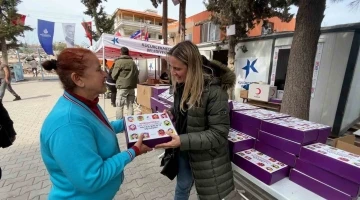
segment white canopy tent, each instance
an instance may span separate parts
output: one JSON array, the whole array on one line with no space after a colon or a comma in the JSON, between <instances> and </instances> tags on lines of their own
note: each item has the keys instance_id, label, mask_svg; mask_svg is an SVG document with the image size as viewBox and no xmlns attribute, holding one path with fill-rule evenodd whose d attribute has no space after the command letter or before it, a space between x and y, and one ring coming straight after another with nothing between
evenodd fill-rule
<instances>
[{"instance_id":1,"label":"white canopy tent","mask_svg":"<svg viewBox=\"0 0 360 200\"><path fill-rule=\"evenodd\" d=\"M118 58L120 55L120 51L121 47L127 47L130 51L130 56L134 58L140 59L157 58L167 55L165 54L173 47L171 46L165 45L139 40L129 38L121 37L109 34L104 33L95 45L93 46L93 50L97 57L103 59L112 60Z\"/></svg>"},{"instance_id":2,"label":"white canopy tent","mask_svg":"<svg viewBox=\"0 0 360 200\"><path fill-rule=\"evenodd\" d=\"M129 53L132 58L139 59L148 59L165 57L167 53L172 47L172 46L165 45L139 40L128 38L121 37L109 34L103 33L99 40L95 44L91 49L96 55L100 59L104 60L105 59L109 60L113 60L117 58L121 55L120 51L121 47L127 47L130 51ZM105 110L105 95L104 98L104 105L103 109ZM156 73L156 66L155 68L155 75ZM155 77L156 79L156 74Z\"/></svg>"}]
</instances>

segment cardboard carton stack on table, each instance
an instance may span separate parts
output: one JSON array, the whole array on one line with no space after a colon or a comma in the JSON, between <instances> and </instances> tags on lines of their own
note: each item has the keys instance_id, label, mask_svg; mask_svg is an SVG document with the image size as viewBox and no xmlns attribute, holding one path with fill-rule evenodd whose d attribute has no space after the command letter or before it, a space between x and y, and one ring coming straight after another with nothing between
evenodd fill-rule
<instances>
[{"instance_id":1,"label":"cardboard carton stack on table","mask_svg":"<svg viewBox=\"0 0 360 200\"><path fill-rule=\"evenodd\" d=\"M156 105L154 108L154 100L159 100L159 95L165 91L169 89L170 85L156 85L142 84L138 84L137 87L137 103L141 105L141 110L142 114L149 114L153 112L157 112L152 109L157 109ZM159 105L163 103L158 101Z\"/></svg>"}]
</instances>

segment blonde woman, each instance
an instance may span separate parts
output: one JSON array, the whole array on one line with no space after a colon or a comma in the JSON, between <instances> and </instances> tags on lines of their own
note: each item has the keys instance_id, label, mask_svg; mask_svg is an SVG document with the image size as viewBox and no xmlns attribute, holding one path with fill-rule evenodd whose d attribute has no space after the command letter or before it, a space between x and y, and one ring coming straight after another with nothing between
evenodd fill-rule
<instances>
[{"instance_id":1,"label":"blonde woman","mask_svg":"<svg viewBox=\"0 0 360 200\"><path fill-rule=\"evenodd\" d=\"M157 148L177 148L181 151L177 154L178 160L178 165L177 182L175 192L175 200L187 200L194 181L196 188L199 200L218 200L224 198L234 191L234 187L233 176L231 164L229 157L227 136L229 131L230 122L229 117L228 97L227 90L235 85L235 74L229 70L226 66L214 61L210 62L206 58L201 56L197 47L189 41L184 41L173 47L168 53L171 70L172 80L174 80L174 104L172 108L166 112L172 117L175 122L176 130L179 135L169 134L174 138L170 142L158 145Z\"/></svg>"}]
</instances>

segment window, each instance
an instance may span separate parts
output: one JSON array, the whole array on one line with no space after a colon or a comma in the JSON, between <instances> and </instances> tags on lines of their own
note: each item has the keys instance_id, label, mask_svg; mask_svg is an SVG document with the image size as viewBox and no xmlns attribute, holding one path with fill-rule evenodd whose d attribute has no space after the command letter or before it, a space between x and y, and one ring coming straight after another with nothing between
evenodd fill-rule
<instances>
[{"instance_id":1,"label":"window","mask_svg":"<svg viewBox=\"0 0 360 200\"><path fill-rule=\"evenodd\" d=\"M201 42L208 42L219 41L220 39L220 30L219 25L216 25L210 22L206 23L204 23L201 28Z\"/></svg>"},{"instance_id":2,"label":"window","mask_svg":"<svg viewBox=\"0 0 360 200\"><path fill-rule=\"evenodd\" d=\"M264 35L273 33L274 27L274 23L267 21L269 20L264 20L263 22L261 35Z\"/></svg>"},{"instance_id":3,"label":"window","mask_svg":"<svg viewBox=\"0 0 360 200\"><path fill-rule=\"evenodd\" d=\"M158 35L158 39L160 40L163 39L162 35Z\"/></svg>"},{"instance_id":4,"label":"window","mask_svg":"<svg viewBox=\"0 0 360 200\"><path fill-rule=\"evenodd\" d=\"M192 33L188 34L185 36L185 40L192 41L192 34L190 34Z\"/></svg>"}]
</instances>

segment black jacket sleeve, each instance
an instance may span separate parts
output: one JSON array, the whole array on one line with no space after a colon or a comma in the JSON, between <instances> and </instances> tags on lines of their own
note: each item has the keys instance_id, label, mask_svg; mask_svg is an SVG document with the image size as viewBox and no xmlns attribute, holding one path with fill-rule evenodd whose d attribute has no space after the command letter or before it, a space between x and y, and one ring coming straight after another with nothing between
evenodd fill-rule
<instances>
[{"instance_id":1,"label":"black jacket sleeve","mask_svg":"<svg viewBox=\"0 0 360 200\"><path fill-rule=\"evenodd\" d=\"M14 140L16 133L13 126L13 122L10 117L7 111L3 105L4 104L0 103L0 146L1 148L5 148L11 146Z\"/></svg>"}]
</instances>

